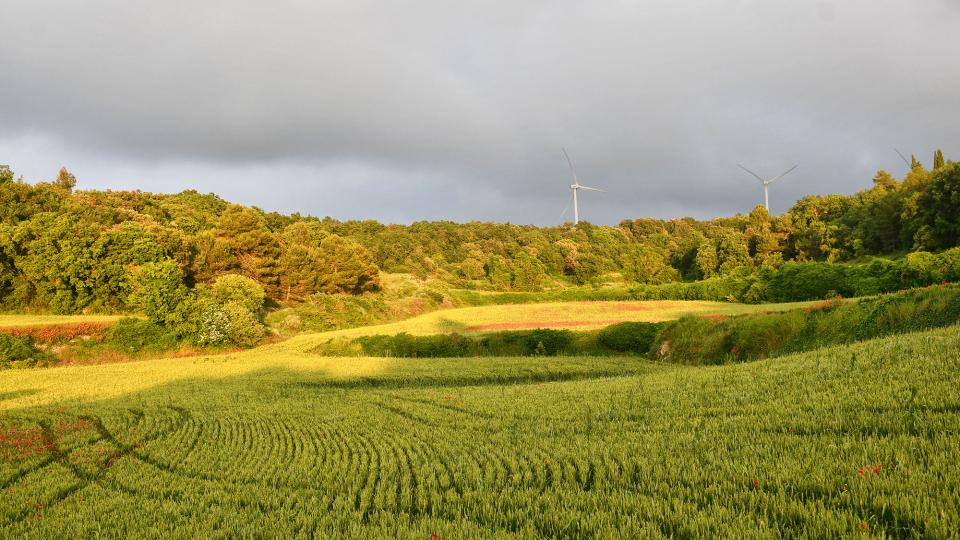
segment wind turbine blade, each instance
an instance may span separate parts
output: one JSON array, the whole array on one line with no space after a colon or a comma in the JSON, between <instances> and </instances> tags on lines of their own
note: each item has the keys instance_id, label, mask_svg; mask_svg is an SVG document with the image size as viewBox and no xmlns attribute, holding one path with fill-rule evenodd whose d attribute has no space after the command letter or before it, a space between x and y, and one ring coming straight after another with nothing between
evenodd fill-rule
<instances>
[{"instance_id":1,"label":"wind turbine blade","mask_svg":"<svg viewBox=\"0 0 960 540\"><path fill-rule=\"evenodd\" d=\"M894 148L895 151L901 158L908 167L912 166L911 162L901 153L898 149Z\"/></svg>"},{"instance_id":2,"label":"wind turbine blade","mask_svg":"<svg viewBox=\"0 0 960 540\"><path fill-rule=\"evenodd\" d=\"M567 212L569 210L573 200L573 192L571 189L571 194L563 211L560 215L560 218L563 219Z\"/></svg>"},{"instance_id":3,"label":"wind turbine blade","mask_svg":"<svg viewBox=\"0 0 960 540\"><path fill-rule=\"evenodd\" d=\"M740 164L737 164L738 168L739 167L756 178L762 182L766 182L765 180L755 173L747 168Z\"/></svg>"},{"instance_id":4,"label":"wind turbine blade","mask_svg":"<svg viewBox=\"0 0 960 540\"><path fill-rule=\"evenodd\" d=\"M587 186L579 185L579 189L587 190L592 191L604 192L604 190L603 189L595 188Z\"/></svg>"},{"instance_id":5,"label":"wind turbine blade","mask_svg":"<svg viewBox=\"0 0 960 540\"><path fill-rule=\"evenodd\" d=\"M768 181L767 183L772 183L777 180L785 176L791 172L799 166L797 164L790 168L790 169L778 176Z\"/></svg>"},{"instance_id":6,"label":"wind turbine blade","mask_svg":"<svg viewBox=\"0 0 960 540\"><path fill-rule=\"evenodd\" d=\"M577 176L573 162L565 149L566 148L562 148L563 153L568 163L572 176L574 180L574 184L578 184Z\"/></svg>"}]
</instances>

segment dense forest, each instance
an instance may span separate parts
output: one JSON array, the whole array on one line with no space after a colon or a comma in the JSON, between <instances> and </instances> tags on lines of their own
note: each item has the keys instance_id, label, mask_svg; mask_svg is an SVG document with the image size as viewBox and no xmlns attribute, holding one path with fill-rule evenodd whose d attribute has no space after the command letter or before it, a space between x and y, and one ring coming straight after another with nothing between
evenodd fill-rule
<instances>
[{"instance_id":1,"label":"dense forest","mask_svg":"<svg viewBox=\"0 0 960 540\"><path fill-rule=\"evenodd\" d=\"M540 291L601 282L602 278L616 272L624 282L653 286L762 274L812 262L828 263L863 262L874 256L899 256L912 252L940 252L956 246L960 227L960 164L945 160L938 150L930 170L914 159L912 169L900 180L881 170L867 189L853 195L807 196L782 215L772 216L760 205L748 214L705 221L688 218L668 220L632 219L611 227L591 225L543 227L489 223L417 222L410 225L387 225L372 221L343 221L277 213L229 203L215 195L186 191L174 195L131 191L88 191L77 189L75 178L64 168L53 181L31 184L16 178L10 168L0 168L0 309L8 311L91 312L145 312L170 325L197 324L200 312L215 320L244 300L252 307L292 305L319 295L375 293L381 286L381 271L435 279L457 288L502 291Z\"/></svg>"}]
</instances>

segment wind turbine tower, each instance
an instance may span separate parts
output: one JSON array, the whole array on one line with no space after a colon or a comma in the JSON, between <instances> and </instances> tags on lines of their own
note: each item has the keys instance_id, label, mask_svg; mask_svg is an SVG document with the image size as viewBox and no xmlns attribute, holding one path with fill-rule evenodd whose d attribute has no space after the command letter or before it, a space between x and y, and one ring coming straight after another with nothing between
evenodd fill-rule
<instances>
[{"instance_id":1,"label":"wind turbine tower","mask_svg":"<svg viewBox=\"0 0 960 540\"><path fill-rule=\"evenodd\" d=\"M769 204L769 195L768 191L769 185L788 174L799 166L795 165L783 173L773 178L765 179L743 166L744 165L736 164L739 167L756 178L762 183L764 190L764 203L768 213L770 209Z\"/></svg>"},{"instance_id":2,"label":"wind turbine tower","mask_svg":"<svg viewBox=\"0 0 960 540\"><path fill-rule=\"evenodd\" d=\"M561 219L565 215L571 200L573 205L574 219L573 225L576 226L579 221L578 194L578 190L595 191L602 192L605 190L582 185L579 183L577 174L572 161L564 147L562 151L568 163L572 176L573 182L570 186L571 190L571 198L566 207L561 215Z\"/></svg>"}]
</instances>

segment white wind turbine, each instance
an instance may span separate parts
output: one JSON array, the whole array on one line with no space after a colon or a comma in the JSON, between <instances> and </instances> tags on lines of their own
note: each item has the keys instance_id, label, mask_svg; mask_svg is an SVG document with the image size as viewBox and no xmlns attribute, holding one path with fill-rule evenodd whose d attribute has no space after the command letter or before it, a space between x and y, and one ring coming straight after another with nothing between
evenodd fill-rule
<instances>
[{"instance_id":1,"label":"white wind turbine","mask_svg":"<svg viewBox=\"0 0 960 540\"><path fill-rule=\"evenodd\" d=\"M564 147L562 151L568 163L571 173L573 179L573 183L570 187L572 192L570 202L569 200L566 207L561 215L561 219L566 213L567 209L569 209L570 203L572 200L574 215L574 220L573 225L575 226L579 223L578 191L582 190L603 192L604 190L579 184L578 178L572 161Z\"/></svg>"},{"instance_id":2,"label":"white wind turbine","mask_svg":"<svg viewBox=\"0 0 960 540\"><path fill-rule=\"evenodd\" d=\"M770 211L768 189L769 185L788 174L799 166L795 165L780 175L766 180L742 165L738 164L736 165L762 182L764 190L764 194L765 206L768 212Z\"/></svg>"},{"instance_id":3,"label":"white wind turbine","mask_svg":"<svg viewBox=\"0 0 960 540\"><path fill-rule=\"evenodd\" d=\"M912 169L912 165L911 161L906 158L903 153L901 153L898 149L894 148L895 151L904 162L907 165L908 169Z\"/></svg>"}]
</instances>

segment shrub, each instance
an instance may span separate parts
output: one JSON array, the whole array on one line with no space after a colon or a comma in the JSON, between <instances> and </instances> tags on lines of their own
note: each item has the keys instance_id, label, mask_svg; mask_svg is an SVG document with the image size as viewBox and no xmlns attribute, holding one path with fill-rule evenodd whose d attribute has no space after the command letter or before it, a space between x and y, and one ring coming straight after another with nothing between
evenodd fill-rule
<instances>
[{"instance_id":1,"label":"shrub","mask_svg":"<svg viewBox=\"0 0 960 540\"><path fill-rule=\"evenodd\" d=\"M656 340L657 348L654 354L659 359L677 363L694 364L717 364L722 363L727 353L725 348L726 332L721 322L706 319L687 315L665 326L659 333Z\"/></svg>"},{"instance_id":2,"label":"shrub","mask_svg":"<svg viewBox=\"0 0 960 540\"><path fill-rule=\"evenodd\" d=\"M496 332L479 336L464 336L457 333L422 336L413 336L407 333L402 333L391 336L383 335L365 336L354 339L353 343L359 345L364 355L373 356L410 357L520 356L552 356L574 352L574 333L566 330L537 329L536 330Z\"/></svg>"},{"instance_id":3,"label":"shrub","mask_svg":"<svg viewBox=\"0 0 960 540\"><path fill-rule=\"evenodd\" d=\"M179 342L176 333L168 328L149 320L129 318L124 318L113 325L106 331L104 344L127 353L134 353L142 351L163 351L175 348Z\"/></svg>"},{"instance_id":4,"label":"shrub","mask_svg":"<svg viewBox=\"0 0 960 540\"><path fill-rule=\"evenodd\" d=\"M636 322L625 322L608 326L599 331L596 340L600 346L615 352L628 352L642 355L646 355L650 350L660 329L664 325L656 323Z\"/></svg>"},{"instance_id":5,"label":"shrub","mask_svg":"<svg viewBox=\"0 0 960 540\"><path fill-rule=\"evenodd\" d=\"M264 289L252 279L237 275L225 275L219 277L210 288L198 288L193 307L196 320L194 338L197 344L205 346L226 346L231 345L245 347L256 345L265 336L265 329L262 323L263 306L266 296Z\"/></svg>"},{"instance_id":6,"label":"shrub","mask_svg":"<svg viewBox=\"0 0 960 540\"><path fill-rule=\"evenodd\" d=\"M484 355L497 356L555 356L560 354L573 353L574 333L568 330L536 329L534 330L510 331L497 332L483 335L477 337L480 353Z\"/></svg>"},{"instance_id":7,"label":"shrub","mask_svg":"<svg viewBox=\"0 0 960 540\"><path fill-rule=\"evenodd\" d=\"M248 277L234 274L227 274L217 278L209 291L209 297L216 303L222 305L233 304L243 307L259 319L266 297L266 293L261 285Z\"/></svg>"},{"instance_id":8,"label":"shrub","mask_svg":"<svg viewBox=\"0 0 960 540\"><path fill-rule=\"evenodd\" d=\"M772 276L769 286L769 292L770 300L777 302L786 302L825 298L839 294L851 296L851 290L847 283L844 266L825 263L804 262L806 263L787 263Z\"/></svg>"},{"instance_id":9,"label":"shrub","mask_svg":"<svg viewBox=\"0 0 960 540\"><path fill-rule=\"evenodd\" d=\"M769 357L799 338L807 327L807 313L801 309L780 315L749 317L740 317L731 319L727 322L728 334L725 347L732 357L738 360L756 359Z\"/></svg>"},{"instance_id":10,"label":"shrub","mask_svg":"<svg viewBox=\"0 0 960 540\"><path fill-rule=\"evenodd\" d=\"M198 334L196 340L198 344L206 346L216 346L233 345L243 347L251 347L264 338L264 327L253 313L249 310L247 305L236 302L229 302L223 305L213 304L209 305L201 314Z\"/></svg>"},{"instance_id":11,"label":"shrub","mask_svg":"<svg viewBox=\"0 0 960 540\"><path fill-rule=\"evenodd\" d=\"M44 354L34 347L32 337L28 335L19 336L5 333L0 333L0 367L24 367L35 364L38 361L45 358Z\"/></svg>"},{"instance_id":12,"label":"shrub","mask_svg":"<svg viewBox=\"0 0 960 540\"><path fill-rule=\"evenodd\" d=\"M744 361L774 356L895 334L918 331L960 323L960 286L950 285L903 292L852 302L829 302L812 309L801 309L777 314L745 315L721 321L712 321L689 316L666 324L655 340L654 346L656 358L679 363L714 364L727 359Z\"/></svg>"}]
</instances>

